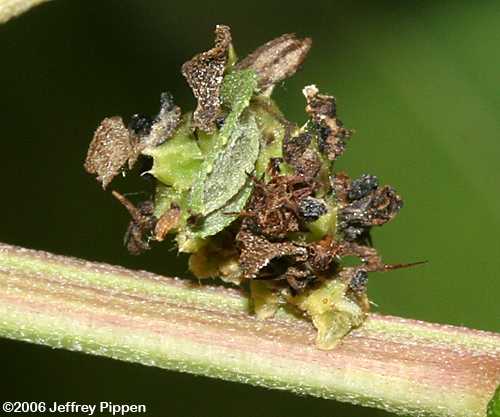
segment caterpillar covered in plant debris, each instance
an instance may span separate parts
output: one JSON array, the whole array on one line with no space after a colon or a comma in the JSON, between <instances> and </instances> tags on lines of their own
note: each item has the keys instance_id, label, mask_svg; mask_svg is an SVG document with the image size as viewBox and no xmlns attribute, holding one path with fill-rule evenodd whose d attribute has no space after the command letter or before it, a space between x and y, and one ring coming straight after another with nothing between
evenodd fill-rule
<instances>
[{"instance_id":1,"label":"caterpillar covered in plant debris","mask_svg":"<svg viewBox=\"0 0 500 417\"><path fill-rule=\"evenodd\" d=\"M410 264L385 265L371 244L370 229L392 220L402 207L402 199L391 186L380 186L376 176L365 174L353 181L345 172L335 172L335 162L344 152L352 133L337 117L337 105L334 97L321 94L314 84L304 88L307 118L301 127L286 119L271 98L273 88L299 69L311 46L311 40L287 34L268 42L239 62L236 58L229 27L217 25L215 46L207 52L200 53L181 67L197 101L196 111L182 114L169 93L162 93L160 111L155 118L134 114L126 128L121 117L106 118L98 128L90 145L85 167L106 188L117 174L133 167L138 158L152 158L152 167L146 172L156 180L154 198L135 206L118 192L112 192L132 215L125 240L130 253L137 254L149 249L151 241L163 241L167 234L174 234L178 251L190 253L189 268L197 278L217 278L249 288L254 313L265 320L285 304L310 318L318 330L317 346L328 350L353 328L362 324L369 309L367 291L368 273L414 265ZM347 256L360 258L358 266L345 266L342 261Z\"/></svg>"}]
</instances>

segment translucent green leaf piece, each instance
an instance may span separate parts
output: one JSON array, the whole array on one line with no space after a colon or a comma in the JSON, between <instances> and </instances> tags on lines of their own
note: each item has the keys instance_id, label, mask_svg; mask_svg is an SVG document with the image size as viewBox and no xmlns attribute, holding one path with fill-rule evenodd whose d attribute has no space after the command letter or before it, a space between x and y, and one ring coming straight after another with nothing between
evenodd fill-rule
<instances>
[{"instance_id":1,"label":"translucent green leaf piece","mask_svg":"<svg viewBox=\"0 0 500 417\"><path fill-rule=\"evenodd\" d=\"M285 135L286 129L283 116L275 104L269 97L255 97L250 106L250 108L255 115L259 128L262 133L261 148L258 159L256 163L256 177L260 178L264 173L266 180L270 179L266 172L271 158L280 158L283 156L282 149L283 139ZM283 162L280 167L281 172L285 167Z\"/></svg>"},{"instance_id":2,"label":"translucent green leaf piece","mask_svg":"<svg viewBox=\"0 0 500 417\"><path fill-rule=\"evenodd\" d=\"M226 151L226 146L229 148L232 143L239 138L237 130L241 129L240 122L240 117L249 104L257 84L257 78L253 70L233 71L225 77L221 90L221 98L225 107L230 108L230 112L225 119L222 128L214 139L214 142L207 154L200 169L195 177L191 193L191 209L198 214L207 215L212 211L221 206L230 199L235 196L243 184L241 180L242 176L231 176L224 178L225 182L236 179L235 183L230 185L227 191L216 192L220 197L216 204L211 204L210 210L206 208L207 198L206 188L211 186L213 191L214 183L220 183L219 179L211 180L212 173L216 173L214 166L219 160L226 158L220 154ZM245 174L246 167L233 166L235 173ZM233 147L227 150L226 157L236 151L239 153L242 149ZM255 149L255 137L250 141L251 149ZM241 141L240 145L244 146L248 141ZM258 154L258 150L252 163L253 165Z\"/></svg>"},{"instance_id":3,"label":"translucent green leaf piece","mask_svg":"<svg viewBox=\"0 0 500 417\"><path fill-rule=\"evenodd\" d=\"M211 213L204 219L202 224L193 232L193 236L203 238L214 235L225 228L230 224L238 217L238 213L243 209L251 193L253 187L250 179L248 179L239 193L224 206Z\"/></svg>"},{"instance_id":4,"label":"translucent green leaf piece","mask_svg":"<svg viewBox=\"0 0 500 417\"><path fill-rule=\"evenodd\" d=\"M280 300L278 294L272 291L268 282L257 280L252 280L250 283L250 291L253 309L253 311L258 319L267 319L274 316L280 305Z\"/></svg>"},{"instance_id":5,"label":"translucent green leaf piece","mask_svg":"<svg viewBox=\"0 0 500 417\"><path fill-rule=\"evenodd\" d=\"M154 202L154 212L153 214L157 217L159 217L166 211L170 208L170 204L178 198L180 194L177 190L160 182L157 182L155 191Z\"/></svg>"},{"instance_id":6,"label":"translucent green leaf piece","mask_svg":"<svg viewBox=\"0 0 500 417\"><path fill-rule=\"evenodd\" d=\"M203 162L203 155L190 129L190 123L186 120L183 125L177 130L176 134L161 145L154 148L149 148L143 151L144 154L153 157L153 166L150 172L153 175L160 181L166 185L173 186L176 190L181 191L190 188Z\"/></svg>"},{"instance_id":7,"label":"translucent green leaf piece","mask_svg":"<svg viewBox=\"0 0 500 417\"><path fill-rule=\"evenodd\" d=\"M171 208L171 204L173 203L180 207L183 214L182 218L186 217L187 209L187 200L188 200L186 191L180 191L173 187L167 186L160 182L158 182L156 186L154 201L154 211L153 213L155 217L160 218L165 212Z\"/></svg>"},{"instance_id":8,"label":"translucent green leaf piece","mask_svg":"<svg viewBox=\"0 0 500 417\"><path fill-rule=\"evenodd\" d=\"M499 385L496 390L493 396L488 405L487 410L487 417L500 417L500 385Z\"/></svg>"},{"instance_id":9,"label":"translucent green leaf piece","mask_svg":"<svg viewBox=\"0 0 500 417\"><path fill-rule=\"evenodd\" d=\"M212 171L206 180L204 189L203 202L204 209L202 214L208 214L220 208L236 195L246 182L249 174L253 172L259 152L260 140L260 133L254 117L250 116L247 121L238 123L232 133L227 146L223 149L214 162Z\"/></svg>"},{"instance_id":10,"label":"translucent green leaf piece","mask_svg":"<svg viewBox=\"0 0 500 417\"><path fill-rule=\"evenodd\" d=\"M237 195L226 205L211 213L202 220L200 224L192 227L186 226L183 230L179 232L176 239L180 252L194 253L204 245L205 239L218 233L223 230L238 218L238 214L244 207L251 193L253 187L249 178L247 182Z\"/></svg>"},{"instance_id":11,"label":"translucent green leaf piece","mask_svg":"<svg viewBox=\"0 0 500 417\"><path fill-rule=\"evenodd\" d=\"M310 232L308 238L309 241L316 241L321 239L328 234L334 236L336 232L337 216L337 207L334 203L327 201L327 213L323 215L315 221L308 223L307 226Z\"/></svg>"},{"instance_id":12,"label":"translucent green leaf piece","mask_svg":"<svg viewBox=\"0 0 500 417\"><path fill-rule=\"evenodd\" d=\"M225 76L221 89L221 98L224 105L231 108L231 113L234 113L234 117L230 115L231 119L238 118L246 107L248 107L251 98L257 86L257 76L253 70L244 70L240 71L235 71L230 73Z\"/></svg>"},{"instance_id":13,"label":"translucent green leaf piece","mask_svg":"<svg viewBox=\"0 0 500 417\"><path fill-rule=\"evenodd\" d=\"M346 296L347 284L339 280L325 281L320 287L305 292L305 293L292 298L291 302L307 313L311 318L318 331L316 342L318 348L329 350L336 346L345 335L354 328L362 324L365 315L358 304Z\"/></svg>"}]
</instances>

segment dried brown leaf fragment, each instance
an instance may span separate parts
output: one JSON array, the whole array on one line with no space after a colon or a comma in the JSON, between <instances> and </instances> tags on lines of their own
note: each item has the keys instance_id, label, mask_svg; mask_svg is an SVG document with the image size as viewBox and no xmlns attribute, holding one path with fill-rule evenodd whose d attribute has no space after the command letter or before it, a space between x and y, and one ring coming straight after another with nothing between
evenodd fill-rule
<instances>
[{"instance_id":1,"label":"dried brown leaf fragment","mask_svg":"<svg viewBox=\"0 0 500 417\"><path fill-rule=\"evenodd\" d=\"M231 43L231 35L229 26L217 25L215 32L215 47L207 51L196 55L190 60L183 64L182 69L182 74L187 80L198 102L197 107L193 115L193 125L204 131L211 132L215 130L215 121L220 115L221 100L220 97L220 89L222 84L224 71L227 63L229 50Z\"/></svg>"},{"instance_id":2,"label":"dried brown leaf fragment","mask_svg":"<svg viewBox=\"0 0 500 417\"><path fill-rule=\"evenodd\" d=\"M171 207L164 213L161 216L156 223L154 230L154 236L155 240L159 241L163 241L167 234L178 226L181 216L181 210L179 206L175 203L171 203Z\"/></svg>"},{"instance_id":3,"label":"dried brown leaf fragment","mask_svg":"<svg viewBox=\"0 0 500 417\"><path fill-rule=\"evenodd\" d=\"M253 69L257 74L259 78L258 88L260 92L270 93L274 85L293 75L298 70L305 59L313 41L309 38L299 39L292 33L283 35L268 42L257 49L236 65L236 69Z\"/></svg>"},{"instance_id":4,"label":"dried brown leaf fragment","mask_svg":"<svg viewBox=\"0 0 500 417\"><path fill-rule=\"evenodd\" d=\"M283 144L283 155L286 162L293 167L296 173L310 179L312 179L316 177L320 171L322 164L322 162L317 152L310 148L312 137L311 132L302 132L295 136L286 135Z\"/></svg>"},{"instance_id":5,"label":"dried brown leaf fragment","mask_svg":"<svg viewBox=\"0 0 500 417\"><path fill-rule=\"evenodd\" d=\"M254 190L246 209L243 215L247 217L244 221L251 229L271 240L278 240L285 239L289 233L301 231L302 221L300 207L300 202L313 193L315 184L303 176L299 175L275 175L266 183L260 180L254 180Z\"/></svg>"},{"instance_id":6,"label":"dried brown leaf fragment","mask_svg":"<svg viewBox=\"0 0 500 417\"><path fill-rule=\"evenodd\" d=\"M157 218L153 215L154 209L154 204L150 199L140 203L136 208L126 197L116 191L112 191L113 196L125 207L130 214L132 218L130 222L126 233L124 237L124 244L132 255L138 255L150 249L149 241L150 241L153 232L157 223Z\"/></svg>"},{"instance_id":7,"label":"dried brown leaf fragment","mask_svg":"<svg viewBox=\"0 0 500 417\"><path fill-rule=\"evenodd\" d=\"M376 188L364 196L351 202L339 210L339 227L343 230L345 238L349 240L354 240L363 234L373 226L381 226L394 218L399 212L403 205L403 201L393 188L387 185L380 188Z\"/></svg>"},{"instance_id":8,"label":"dried brown leaf fragment","mask_svg":"<svg viewBox=\"0 0 500 417\"><path fill-rule=\"evenodd\" d=\"M326 235L322 240L308 244L307 248L308 250L308 262L310 266L316 274L325 274L331 272L333 265L338 259L340 251L340 245L330 235Z\"/></svg>"},{"instance_id":9,"label":"dried brown leaf fragment","mask_svg":"<svg viewBox=\"0 0 500 417\"><path fill-rule=\"evenodd\" d=\"M117 116L105 118L98 127L90 144L84 166L87 172L97 175L97 179L102 185L104 190L116 175L120 173L128 162L129 169L131 169L136 161L138 156L136 149L137 143L137 138L130 134L128 129L124 125L122 118Z\"/></svg>"},{"instance_id":10,"label":"dried brown leaf fragment","mask_svg":"<svg viewBox=\"0 0 500 417\"><path fill-rule=\"evenodd\" d=\"M343 171L339 171L341 172L336 173L330 177L330 184L336 200L337 205L341 208L349 204L348 194L350 189L351 179L347 173Z\"/></svg>"},{"instance_id":11,"label":"dried brown leaf fragment","mask_svg":"<svg viewBox=\"0 0 500 417\"><path fill-rule=\"evenodd\" d=\"M179 124L181 119L181 109L177 106L174 103L172 95L168 92L161 93L160 104L160 110L158 114L152 122L151 126L147 134L140 135L140 142L139 146L142 150L146 148L153 148L160 145L173 135Z\"/></svg>"},{"instance_id":12,"label":"dried brown leaf fragment","mask_svg":"<svg viewBox=\"0 0 500 417\"><path fill-rule=\"evenodd\" d=\"M244 279L281 279L285 278L288 268L294 265L303 262L307 259L307 252L306 248L289 241L281 242L271 242L262 236L255 234L244 226L239 232L236 239L240 252L239 264L242 270Z\"/></svg>"},{"instance_id":13,"label":"dried brown leaf fragment","mask_svg":"<svg viewBox=\"0 0 500 417\"><path fill-rule=\"evenodd\" d=\"M334 161L344 152L346 144L346 140L351 137L352 131L343 127L342 122L336 117L336 102L334 97L320 94L319 91L315 85L310 85L303 88L303 93L307 101L306 111L309 115L318 132L318 143L320 151L324 153L330 161Z\"/></svg>"},{"instance_id":14,"label":"dried brown leaf fragment","mask_svg":"<svg viewBox=\"0 0 500 417\"><path fill-rule=\"evenodd\" d=\"M345 172L340 172L331 178L331 185L334 192L338 208L338 212L339 228L347 241L359 241L368 238L371 227L376 226L380 226L392 220L399 212L403 206L403 199L398 195L393 187L387 185L379 187L378 177L368 174L364 174L353 181Z\"/></svg>"}]
</instances>

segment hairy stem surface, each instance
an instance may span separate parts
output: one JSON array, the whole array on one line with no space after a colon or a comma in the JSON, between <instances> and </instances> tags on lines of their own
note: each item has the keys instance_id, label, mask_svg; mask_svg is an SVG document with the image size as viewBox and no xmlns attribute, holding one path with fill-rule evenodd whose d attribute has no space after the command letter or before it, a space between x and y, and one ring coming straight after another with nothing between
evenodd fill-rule
<instances>
[{"instance_id":1,"label":"hairy stem surface","mask_svg":"<svg viewBox=\"0 0 500 417\"><path fill-rule=\"evenodd\" d=\"M465 416L485 416L487 403L500 380L500 335L457 327L438 325L388 316L372 315L361 328L351 333L332 351L317 350L314 343L315 331L309 322L282 311L273 319L260 321L250 314L245 295L239 291L220 287L202 286L177 279L101 264L0 244L0 336L186 372L371 406L406 415Z\"/></svg>"}]
</instances>

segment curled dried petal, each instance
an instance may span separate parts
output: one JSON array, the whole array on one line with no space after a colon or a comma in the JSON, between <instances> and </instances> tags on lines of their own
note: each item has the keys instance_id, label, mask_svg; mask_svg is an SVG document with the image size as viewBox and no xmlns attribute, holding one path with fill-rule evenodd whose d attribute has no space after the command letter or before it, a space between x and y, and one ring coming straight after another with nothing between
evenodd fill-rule
<instances>
[{"instance_id":1,"label":"curled dried petal","mask_svg":"<svg viewBox=\"0 0 500 417\"><path fill-rule=\"evenodd\" d=\"M150 249L149 239L156 225L157 221L156 217L153 215L154 211L154 204L152 201L148 200L141 203L136 207L126 198L116 191L112 191L113 196L128 210L132 218L130 222L126 233L124 237L124 244L132 255L138 255L145 251Z\"/></svg>"},{"instance_id":2,"label":"curled dried petal","mask_svg":"<svg viewBox=\"0 0 500 417\"><path fill-rule=\"evenodd\" d=\"M159 218L155 226L154 233L155 240L159 241L163 241L165 237L170 231L178 226L181 216L181 210L179 206L174 203L172 203L170 208Z\"/></svg>"},{"instance_id":3,"label":"curled dried petal","mask_svg":"<svg viewBox=\"0 0 500 417\"><path fill-rule=\"evenodd\" d=\"M181 117L181 111L180 107L176 106L170 93L164 92L161 96L161 104L160 111L156 117L152 122L149 130L146 135L143 135L140 140L140 146L141 150L147 148L153 148L160 145L172 136L180 123Z\"/></svg>"},{"instance_id":4,"label":"curled dried petal","mask_svg":"<svg viewBox=\"0 0 500 417\"><path fill-rule=\"evenodd\" d=\"M307 259L307 249L292 242L270 242L263 237L254 234L243 228L238 234L236 240L238 243L241 251L239 260L243 273L243 278L247 279L264 278L277 278L285 274L288 267L288 263L292 264L303 262ZM280 264L280 260L289 260L283 264ZM281 266L285 266L285 271L281 270Z\"/></svg>"},{"instance_id":5,"label":"curled dried petal","mask_svg":"<svg viewBox=\"0 0 500 417\"><path fill-rule=\"evenodd\" d=\"M303 132L295 136L285 135L283 143L283 156L285 161L294 168L296 173L312 180L320 171L322 164L322 162L317 152L309 147L312 140L312 135L308 132Z\"/></svg>"},{"instance_id":6,"label":"curled dried petal","mask_svg":"<svg viewBox=\"0 0 500 417\"><path fill-rule=\"evenodd\" d=\"M351 180L347 173L342 171L337 173L331 177L331 186L338 206L341 208L348 204L349 204L348 194L350 189Z\"/></svg>"},{"instance_id":7,"label":"curled dried petal","mask_svg":"<svg viewBox=\"0 0 500 417\"><path fill-rule=\"evenodd\" d=\"M403 206L403 202L401 198L392 187L386 186L378 189L378 179L370 175L364 175L352 182L346 175L337 175L332 182L333 188L337 195L337 201L339 205L338 217L339 221L339 228L342 232L346 240L371 242L370 236L369 232L372 226L379 226L384 224L393 219Z\"/></svg>"},{"instance_id":8,"label":"curled dried petal","mask_svg":"<svg viewBox=\"0 0 500 417\"><path fill-rule=\"evenodd\" d=\"M354 242L350 242L344 241L340 246L339 251L339 255L343 257L350 256L354 256L360 258L363 264L363 269L368 272L383 271L387 270L386 266L383 262L377 250L373 247L360 244Z\"/></svg>"},{"instance_id":9,"label":"curled dried petal","mask_svg":"<svg viewBox=\"0 0 500 417\"><path fill-rule=\"evenodd\" d=\"M187 80L194 94L198 101L198 104L193 116L194 125L202 130L209 132L213 131L215 126L215 120L219 115L221 103L220 94L220 89L222 84L224 72L228 57L228 53L231 43L230 27L222 25L217 25L216 30L215 47L207 51L199 54L182 65L182 74Z\"/></svg>"},{"instance_id":10,"label":"curled dried petal","mask_svg":"<svg viewBox=\"0 0 500 417\"><path fill-rule=\"evenodd\" d=\"M354 201L340 211L340 217L343 222L364 227L368 227L378 225L382 225L393 219L402 207L404 202L391 186L384 186L373 191L364 197Z\"/></svg>"},{"instance_id":11,"label":"curled dried petal","mask_svg":"<svg viewBox=\"0 0 500 417\"><path fill-rule=\"evenodd\" d=\"M253 69L257 74L259 78L258 90L264 92L273 88L273 86L294 74L302 64L310 49L312 42L310 38L299 39L293 34L285 34L268 42L257 49L236 65L236 69Z\"/></svg>"},{"instance_id":12,"label":"curled dried petal","mask_svg":"<svg viewBox=\"0 0 500 417\"><path fill-rule=\"evenodd\" d=\"M306 111L310 116L318 130L318 142L320 151L324 153L328 159L334 161L345 151L346 141L351 135L351 131L343 127L342 123L336 116L336 104L334 96L321 95L315 85L310 85L303 88L303 93L307 101Z\"/></svg>"},{"instance_id":13,"label":"curled dried petal","mask_svg":"<svg viewBox=\"0 0 500 417\"><path fill-rule=\"evenodd\" d=\"M367 174L363 174L363 175L353 181L352 181L348 195L349 200L352 201L360 199L366 196L373 191L378 188L378 178L375 176Z\"/></svg>"},{"instance_id":14,"label":"curled dried petal","mask_svg":"<svg viewBox=\"0 0 500 417\"><path fill-rule=\"evenodd\" d=\"M336 258L341 248L337 242L329 235L319 241L310 243L307 247L308 251L308 263L315 273L325 273L329 271L336 260Z\"/></svg>"},{"instance_id":15,"label":"curled dried petal","mask_svg":"<svg viewBox=\"0 0 500 417\"><path fill-rule=\"evenodd\" d=\"M254 230L272 240L277 240L286 238L289 233L299 231L302 219L300 215L299 205L302 200L310 195L313 191L313 186L307 179L302 176L293 176L279 175L274 177L267 183L258 180L254 180L255 186L251 199L248 204L246 212L248 217L245 222Z\"/></svg>"},{"instance_id":16,"label":"curled dried petal","mask_svg":"<svg viewBox=\"0 0 500 417\"><path fill-rule=\"evenodd\" d=\"M137 142L125 126L121 117L116 116L109 118L105 118L98 127L90 144L84 166L87 172L93 174L97 174L97 180L102 183L104 190L115 176L122 171L128 161L129 168L132 168L138 156L135 150Z\"/></svg>"},{"instance_id":17,"label":"curled dried petal","mask_svg":"<svg viewBox=\"0 0 500 417\"><path fill-rule=\"evenodd\" d=\"M285 135L283 143L283 155L284 159L287 163L292 164L296 163L297 159L307 150L310 145L312 140L312 135L308 132L303 132L295 136Z\"/></svg>"},{"instance_id":18,"label":"curled dried petal","mask_svg":"<svg viewBox=\"0 0 500 417\"><path fill-rule=\"evenodd\" d=\"M366 293L369 272L385 272L397 269L412 267L426 263L426 261L420 261L411 263L397 264L385 264L376 249L370 246L363 245L353 242L343 241L338 247L338 254L340 257L353 256L360 258L362 265L351 267L345 267L340 270L337 277L342 281L348 284L348 288L356 295L360 304L364 311L369 311L369 302Z\"/></svg>"}]
</instances>

